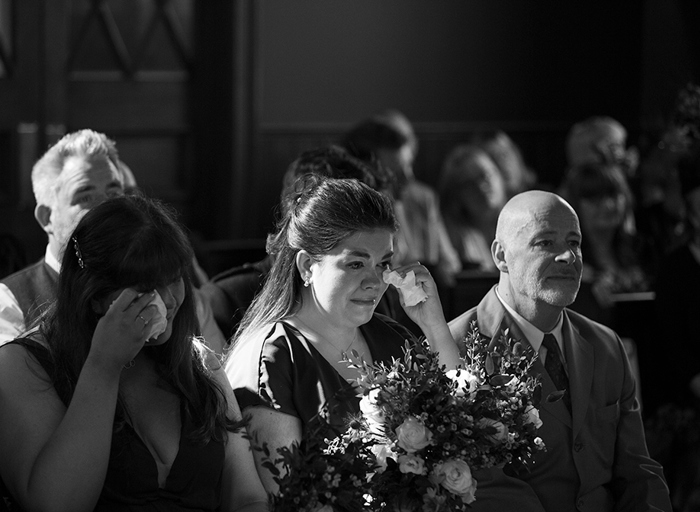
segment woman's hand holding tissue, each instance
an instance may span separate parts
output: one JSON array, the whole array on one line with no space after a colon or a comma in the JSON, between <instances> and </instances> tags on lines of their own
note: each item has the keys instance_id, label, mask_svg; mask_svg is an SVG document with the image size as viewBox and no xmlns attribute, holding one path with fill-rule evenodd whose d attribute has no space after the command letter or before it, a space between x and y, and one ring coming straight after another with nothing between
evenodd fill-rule
<instances>
[{"instance_id":1,"label":"woman's hand holding tissue","mask_svg":"<svg viewBox=\"0 0 700 512\"><path fill-rule=\"evenodd\" d=\"M121 291L98 321L92 340L90 356L98 359L106 366L119 369L130 362L148 341L164 332L167 325L166 315L167 311L161 297L156 290L145 293L140 293L133 289L128 288Z\"/></svg>"},{"instance_id":2,"label":"woman's hand holding tissue","mask_svg":"<svg viewBox=\"0 0 700 512\"><path fill-rule=\"evenodd\" d=\"M454 369L459 363L459 352L447 325L435 281L426 267L417 262L411 264L384 271L383 278L386 283L394 286L399 290L400 302L407 315L419 326L433 349L440 353L440 362L446 365L448 369Z\"/></svg>"},{"instance_id":3,"label":"woman's hand holding tissue","mask_svg":"<svg viewBox=\"0 0 700 512\"><path fill-rule=\"evenodd\" d=\"M427 336L426 329L430 330L431 326L445 324L444 314L440 300L436 283L426 267L417 262L384 271L383 278L385 282L396 287L399 291L400 302L407 315L420 327Z\"/></svg>"}]
</instances>

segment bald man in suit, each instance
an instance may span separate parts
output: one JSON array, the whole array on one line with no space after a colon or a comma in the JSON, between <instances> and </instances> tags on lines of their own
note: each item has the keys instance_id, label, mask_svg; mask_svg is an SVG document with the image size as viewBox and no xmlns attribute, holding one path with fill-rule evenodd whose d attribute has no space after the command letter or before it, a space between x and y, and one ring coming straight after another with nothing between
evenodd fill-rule
<instances>
[{"instance_id":1,"label":"bald man in suit","mask_svg":"<svg viewBox=\"0 0 700 512\"><path fill-rule=\"evenodd\" d=\"M581 232L577 215L568 203L555 194L542 191L528 191L515 196L505 205L499 217L491 254L500 273L499 282L478 305L449 323L455 341L462 343L472 321L476 322L482 335L495 340L503 329L509 329L512 336L529 342L540 355L531 371L542 375L542 396L563 396L555 401L543 400L539 407L542 424L539 433L548 450L537 453L529 471L510 467L475 472L478 485L474 510L561 512L568 511L671 511L669 495L661 466L648 456L638 401L635 396L636 385L621 340L615 332L566 308L576 298L581 278Z\"/></svg>"}]
</instances>

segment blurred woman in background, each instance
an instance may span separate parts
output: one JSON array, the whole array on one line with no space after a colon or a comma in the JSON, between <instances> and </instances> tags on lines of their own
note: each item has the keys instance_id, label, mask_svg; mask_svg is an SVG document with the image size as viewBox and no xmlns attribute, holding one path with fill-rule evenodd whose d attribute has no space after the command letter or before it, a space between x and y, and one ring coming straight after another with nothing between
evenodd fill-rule
<instances>
[{"instance_id":1,"label":"blurred woman in background","mask_svg":"<svg viewBox=\"0 0 700 512\"><path fill-rule=\"evenodd\" d=\"M634 216L634 199L622 169L616 164L599 164L591 163L571 168L567 173L561 187L560 193L572 206L579 216L583 238L582 249L584 267L582 288L589 286L600 309L597 319L609 323L614 294L649 291L651 287L655 265L648 246L637 234Z\"/></svg>"},{"instance_id":2,"label":"blurred woman in background","mask_svg":"<svg viewBox=\"0 0 700 512\"><path fill-rule=\"evenodd\" d=\"M486 271L496 271L491 252L491 244L494 238L498 215L507 200L505 181L496 164L483 148L473 144L464 144L456 147L449 153L444 162L438 188L443 216L452 244L456 249L465 269L476 269Z\"/></svg>"}]
</instances>

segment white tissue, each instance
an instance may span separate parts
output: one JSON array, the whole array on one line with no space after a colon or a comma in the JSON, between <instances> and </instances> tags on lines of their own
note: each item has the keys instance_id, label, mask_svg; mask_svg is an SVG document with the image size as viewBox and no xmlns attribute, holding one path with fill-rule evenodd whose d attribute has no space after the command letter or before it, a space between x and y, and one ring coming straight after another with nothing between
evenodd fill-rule
<instances>
[{"instance_id":1,"label":"white tissue","mask_svg":"<svg viewBox=\"0 0 700 512\"><path fill-rule=\"evenodd\" d=\"M416 283L415 275L414 271L410 271L402 278L398 272L389 270L388 269L383 272L383 279L385 283L393 285L400 290L405 305L409 307L414 306L426 300L428 296L421 286Z\"/></svg>"},{"instance_id":2,"label":"white tissue","mask_svg":"<svg viewBox=\"0 0 700 512\"><path fill-rule=\"evenodd\" d=\"M155 291L155 295L149 305L155 305L157 309L157 312L147 325L148 330L147 341L158 337L167 329L167 309L161 297L157 291Z\"/></svg>"}]
</instances>

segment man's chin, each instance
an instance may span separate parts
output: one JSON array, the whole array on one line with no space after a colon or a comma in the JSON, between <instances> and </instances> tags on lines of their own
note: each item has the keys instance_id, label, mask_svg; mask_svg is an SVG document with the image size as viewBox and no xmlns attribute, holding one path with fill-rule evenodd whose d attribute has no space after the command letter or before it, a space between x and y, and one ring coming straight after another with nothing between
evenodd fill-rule
<instances>
[{"instance_id":1,"label":"man's chin","mask_svg":"<svg viewBox=\"0 0 700 512\"><path fill-rule=\"evenodd\" d=\"M543 297L546 302L553 306L564 308L570 306L576 299L578 291L578 287L569 291L559 289L555 290L548 290L543 293Z\"/></svg>"}]
</instances>

